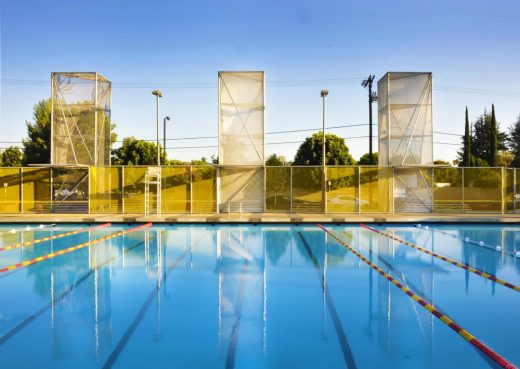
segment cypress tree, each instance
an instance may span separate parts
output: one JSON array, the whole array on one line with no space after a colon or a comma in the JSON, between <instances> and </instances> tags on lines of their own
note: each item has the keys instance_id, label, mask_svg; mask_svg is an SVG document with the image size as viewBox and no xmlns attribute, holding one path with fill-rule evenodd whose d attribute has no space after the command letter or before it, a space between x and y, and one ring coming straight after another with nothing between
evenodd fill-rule
<instances>
[{"instance_id":1,"label":"cypress tree","mask_svg":"<svg viewBox=\"0 0 520 369\"><path fill-rule=\"evenodd\" d=\"M466 105L465 118L465 133L464 137L463 158L463 166L469 166L470 162L471 152L471 139L470 126L467 106Z\"/></svg>"},{"instance_id":2,"label":"cypress tree","mask_svg":"<svg viewBox=\"0 0 520 369\"><path fill-rule=\"evenodd\" d=\"M494 104L492 104L492 108L491 117L489 128L489 148L488 155L489 153L488 161L489 166L496 166L496 158L498 151L498 132Z\"/></svg>"}]
</instances>

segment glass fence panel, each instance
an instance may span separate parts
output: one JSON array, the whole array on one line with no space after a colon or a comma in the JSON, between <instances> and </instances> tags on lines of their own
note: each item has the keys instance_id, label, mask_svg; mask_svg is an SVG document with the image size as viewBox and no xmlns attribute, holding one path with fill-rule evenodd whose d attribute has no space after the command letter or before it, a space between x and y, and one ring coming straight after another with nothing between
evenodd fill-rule
<instances>
[{"instance_id":1,"label":"glass fence panel","mask_svg":"<svg viewBox=\"0 0 520 369\"><path fill-rule=\"evenodd\" d=\"M216 212L216 188L217 168L210 166L192 166L192 213L212 213Z\"/></svg>"},{"instance_id":2,"label":"glass fence panel","mask_svg":"<svg viewBox=\"0 0 520 369\"><path fill-rule=\"evenodd\" d=\"M514 197L513 206L513 212L516 214L520 214L520 172L519 168L515 168L515 172L514 176L515 180L515 185L513 199Z\"/></svg>"},{"instance_id":3,"label":"glass fence panel","mask_svg":"<svg viewBox=\"0 0 520 369\"><path fill-rule=\"evenodd\" d=\"M190 212L190 167L163 167L161 174L161 181L162 213L186 213Z\"/></svg>"},{"instance_id":4,"label":"glass fence panel","mask_svg":"<svg viewBox=\"0 0 520 369\"><path fill-rule=\"evenodd\" d=\"M50 213L51 209L51 169L47 168L22 168L22 186L23 212L28 213Z\"/></svg>"},{"instance_id":5,"label":"glass fence panel","mask_svg":"<svg viewBox=\"0 0 520 369\"><path fill-rule=\"evenodd\" d=\"M123 213L144 213L145 175L149 168L146 167L123 167Z\"/></svg>"},{"instance_id":6,"label":"glass fence panel","mask_svg":"<svg viewBox=\"0 0 520 369\"><path fill-rule=\"evenodd\" d=\"M279 211L286 212L291 212L291 186L290 188L291 180L291 167L266 167L266 198L265 202L266 206L266 211L271 212Z\"/></svg>"},{"instance_id":7,"label":"glass fence panel","mask_svg":"<svg viewBox=\"0 0 520 369\"><path fill-rule=\"evenodd\" d=\"M0 168L0 213L19 213L21 209L20 207L21 185L20 187L21 179L21 168Z\"/></svg>"},{"instance_id":8,"label":"glass fence panel","mask_svg":"<svg viewBox=\"0 0 520 369\"><path fill-rule=\"evenodd\" d=\"M220 186L219 191L219 211L223 213L231 212L240 213L244 212L248 213L264 211L265 188L264 173L264 167L243 167L223 168L219 169Z\"/></svg>"},{"instance_id":9,"label":"glass fence panel","mask_svg":"<svg viewBox=\"0 0 520 369\"><path fill-rule=\"evenodd\" d=\"M323 167L310 167L293 167L292 172L292 212L313 213L318 213L323 212Z\"/></svg>"},{"instance_id":10,"label":"glass fence panel","mask_svg":"<svg viewBox=\"0 0 520 369\"><path fill-rule=\"evenodd\" d=\"M433 168L433 197L434 201L433 210L434 213L462 213L463 207L462 168Z\"/></svg>"},{"instance_id":11,"label":"glass fence panel","mask_svg":"<svg viewBox=\"0 0 520 369\"><path fill-rule=\"evenodd\" d=\"M89 168L51 168L52 182L52 193L51 212L54 213L80 214L84 214L88 213L89 192Z\"/></svg>"},{"instance_id":12,"label":"glass fence panel","mask_svg":"<svg viewBox=\"0 0 520 369\"><path fill-rule=\"evenodd\" d=\"M515 168L506 168L504 171L505 175L504 184L504 211L507 213L514 213L515 189L515 175L514 177Z\"/></svg>"},{"instance_id":13,"label":"glass fence panel","mask_svg":"<svg viewBox=\"0 0 520 369\"><path fill-rule=\"evenodd\" d=\"M464 168L464 211L481 213L490 212L502 212L502 168Z\"/></svg>"},{"instance_id":14,"label":"glass fence panel","mask_svg":"<svg viewBox=\"0 0 520 369\"><path fill-rule=\"evenodd\" d=\"M327 210L331 213L355 213L359 212L359 206L361 201L359 198L359 167L327 167Z\"/></svg>"},{"instance_id":15,"label":"glass fence panel","mask_svg":"<svg viewBox=\"0 0 520 369\"><path fill-rule=\"evenodd\" d=\"M359 167L360 183L359 193L360 195L360 208L361 212L389 212L391 203L391 190L392 168L386 167Z\"/></svg>"},{"instance_id":16,"label":"glass fence panel","mask_svg":"<svg viewBox=\"0 0 520 369\"><path fill-rule=\"evenodd\" d=\"M121 178L122 180L122 167L91 167L90 178L90 213L122 213L122 200L123 196Z\"/></svg>"}]
</instances>

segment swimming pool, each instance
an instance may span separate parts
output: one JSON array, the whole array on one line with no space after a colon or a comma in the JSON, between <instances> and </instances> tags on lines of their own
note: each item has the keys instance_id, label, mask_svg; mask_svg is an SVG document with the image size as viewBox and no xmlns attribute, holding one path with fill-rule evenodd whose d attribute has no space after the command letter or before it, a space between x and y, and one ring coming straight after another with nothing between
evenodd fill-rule
<instances>
[{"instance_id":1,"label":"swimming pool","mask_svg":"<svg viewBox=\"0 0 520 369\"><path fill-rule=\"evenodd\" d=\"M520 365L520 292L514 288L520 283L520 229L518 225L391 224L377 225L323 225L325 230L315 225L120 225L100 224L20 225L0 225L0 358L2 367L11 368L316 368L486 368L495 365L475 344L481 342L513 364ZM450 319L462 329L461 335L440 320ZM462 337L465 331L478 340L471 343Z\"/></svg>"}]
</instances>

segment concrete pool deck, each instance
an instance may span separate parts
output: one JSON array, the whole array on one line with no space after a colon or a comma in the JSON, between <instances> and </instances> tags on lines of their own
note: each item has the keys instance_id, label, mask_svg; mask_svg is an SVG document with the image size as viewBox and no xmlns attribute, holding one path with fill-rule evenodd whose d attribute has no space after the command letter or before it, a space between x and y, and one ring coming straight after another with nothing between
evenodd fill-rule
<instances>
[{"instance_id":1,"label":"concrete pool deck","mask_svg":"<svg viewBox=\"0 0 520 369\"><path fill-rule=\"evenodd\" d=\"M141 222L168 223L358 223L362 222L371 223L425 223L429 222L446 223L520 223L520 214L437 214L433 213L421 214L414 213L406 214L391 214L377 213L355 214L308 214L286 213L246 213L218 214L165 214L159 217L154 215L146 217L142 214L10 214L0 215L0 223L83 223L106 222L118 223Z\"/></svg>"}]
</instances>

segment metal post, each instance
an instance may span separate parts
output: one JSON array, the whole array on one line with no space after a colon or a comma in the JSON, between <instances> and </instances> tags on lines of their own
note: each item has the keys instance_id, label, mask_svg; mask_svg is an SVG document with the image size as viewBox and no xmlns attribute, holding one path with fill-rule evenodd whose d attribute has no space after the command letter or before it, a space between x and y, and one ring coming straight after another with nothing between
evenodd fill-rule
<instances>
[{"instance_id":1,"label":"metal post","mask_svg":"<svg viewBox=\"0 0 520 369\"><path fill-rule=\"evenodd\" d=\"M161 163L160 160L160 156L159 137L159 96L157 96L156 99L157 102L156 107L156 134L157 154L157 164L159 167Z\"/></svg>"},{"instance_id":2,"label":"metal post","mask_svg":"<svg viewBox=\"0 0 520 369\"><path fill-rule=\"evenodd\" d=\"M462 167L461 170L462 171L461 175L461 179L462 195L462 213L465 213L465 202L464 204L465 199L464 189L465 184L464 171L464 167Z\"/></svg>"},{"instance_id":3,"label":"metal post","mask_svg":"<svg viewBox=\"0 0 520 369\"><path fill-rule=\"evenodd\" d=\"M266 206L266 171L265 160L264 163L264 168L263 166L264 171L263 176L264 174L263 183L263 210L265 213L267 209Z\"/></svg>"},{"instance_id":4,"label":"metal post","mask_svg":"<svg viewBox=\"0 0 520 369\"><path fill-rule=\"evenodd\" d=\"M167 154L166 147L166 122L170 120L170 118L171 117L167 116L163 119L163 151L166 159Z\"/></svg>"},{"instance_id":5,"label":"metal post","mask_svg":"<svg viewBox=\"0 0 520 369\"><path fill-rule=\"evenodd\" d=\"M395 196L394 192L395 188L395 168L393 167L391 167L392 171L392 190L391 194L392 198L392 213L395 214Z\"/></svg>"},{"instance_id":6,"label":"metal post","mask_svg":"<svg viewBox=\"0 0 520 369\"><path fill-rule=\"evenodd\" d=\"M293 208L293 168L291 165L290 170L290 209L289 209L292 214Z\"/></svg>"},{"instance_id":7,"label":"metal post","mask_svg":"<svg viewBox=\"0 0 520 369\"><path fill-rule=\"evenodd\" d=\"M325 130L326 116L326 97L328 94L328 90L322 90L320 94L322 98L322 117L323 129L322 134L323 132L322 149L322 169L323 173L322 178L323 182L322 189L323 193L322 194L322 198L324 213L327 214L327 184L326 161L326 134Z\"/></svg>"},{"instance_id":8,"label":"metal post","mask_svg":"<svg viewBox=\"0 0 520 369\"><path fill-rule=\"evenodd\" d=\"M96 71L95 76L95 86L94 107L94 140L94 165L97 166L98 164L98 74Z\"/></svg>"},{"instance_id":9,"label":"metal post","mask_svg":"<svg viewBox=\"0 0 520 369\"><path fill-rule=\"evenodd\" d=\"M121 185L122 203L122 214L126 213L125 212L125 200L124 190L125 192L124 177L125 167L120 167L121 169Z\"/></svg>"},{"instance_id":10,"label":"metal post","mask_svg":"<svg viewBox=\"0 0 520 369\"><path fill-rule=\"evenodd\" d=\"M151 92L153 93L152 94L156 96L156 135L157 155L157 165L160 166L160 155L159 136L159 115L160 117L159 110L159 98L162 97L162 92L159 90L155 90Z\"/></svg>"},{"instance_id":11,"label":"metal post","mask_svg":"<svg viewBox=\"0 0 520 369\"><path fill-rule=\"evenodd\" d=\"M193 212L193 172L193 168L190 164L189 170L190 180L190 189L189 187L190 193L190 214L194 213Z\"/></svg>"},{"instance_id":12,"label":"metal post","mask_svg":"<svg viewBox=\"0 0 520 369\"><path fill-rule=\"evenodd\" d=\"M517 170L515 167L513 170L513 182L514 180L513 187L513 213L516 214L516 205L517 189L517 185L516 187L517 181L516 174Z\"/></svg>"},{"instance_id":13,"label":"metal post","mask_svg":"<svg viewBox=\"0 0 520 369\"><path fill-rule=\"evenodd\" d=\"M23 168L20 168L20 213L23 214L24 212L24 205L23 186Z\"/></svg>"},{"instance_id":14,"label":"metal post","mask_svg":"<svg viewBox=\"0 0 520 369\"><path fill-rule=\"evenodd\" d=\"M505 169L502 165L501 170L501 213L504 214L505 210L505 196L504 198L505 187L506 181L504 173L505 173Z\"/></svg>"},{"instance_id":15,"label":"metal post","mask_svg":"<svg viewBox=\"0 0 520 369\"><path fill-rule=\"evenodd\" d=\"M359 165L358 167L357 183L358 189L358 214L362 213L361 212L361 184L360 180L361 168Z\"/></svg>"}]
</instances>

